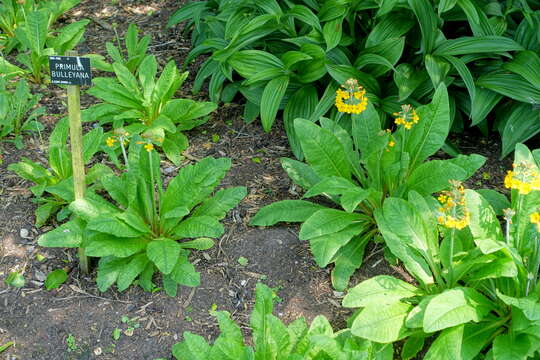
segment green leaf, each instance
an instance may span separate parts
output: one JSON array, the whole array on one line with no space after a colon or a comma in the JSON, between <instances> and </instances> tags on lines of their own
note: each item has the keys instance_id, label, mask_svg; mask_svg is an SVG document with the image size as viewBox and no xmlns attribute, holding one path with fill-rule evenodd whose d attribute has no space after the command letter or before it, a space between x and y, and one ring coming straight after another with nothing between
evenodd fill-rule
<instances>
[{"instance_id":1,"label":"green leaf","mask_svg":"<svg viewBox=\"0 0 540 360\"><path fill-rule=\"evenodd\" d=\"M344 291L348 285L350 278L353 274L362 264L365 247L367 243L371 240L369 237L365 236L360 239L355 239L354 241L350 241L343 247L339 249L334 258L334 269L332 270L331 277L332 285L336 291Z\"/></svg>"},{"instance_id":2,"label":"green leaf","mask_svg":"<svg viewBox=\"0 0 540 360\"><path fill-rule=\"evenodd\" d=\"M513 151L517 143L523 143L533 137L540 132L540 110L536 109L529 104L514 104L509 110L505 119L503 119L504 125L501 136L502 136L502 143L501 158L506 156Z\"/></svg>"},{"instance_id":3,"label":"green leaf","mask_svg":"<svg viewBox=\"0 0 540 360\"><path fill-rule=\"evenodd\" d=\"M297 118L301 118L308 119L315 110L318 102L319 101L316 88L310 84L302 87L293 94L289 99L285 107L283 115L284 126L289 140L289 143L296 158L300 160L304 159L299 139L294 127L294 120Z\"/></svg>"},{"instance_id":4,"label":"green leaf","mask_svg":"<svg viewBox=\"0 0 540 360\"><path fill-rule=\"evenodd\" d=\"M88 256L98 257L113 256L119 258L124 258L135 254L145 249L147 241L142 238L130 238L116 237L108 234L100 233L95 233L89 236L85 246L85 251Z\"/></svg>"},{"instance_id":5,"label":"green leaf","mask_svg":"<svg viewBox=\"0 0 540 360\"><path fill-rule=\"evenodd\" d=\"M202 215L204 216L194 216L182 221L173 229L175 238L186 238L207 237L216 238L222 235L224 231L223 227L218 220L212 217Z\"/></svg>"},{"instance_id":6,"label":"green leaf","mask_svg":"<svg viewBox=\"0 0 540 360\"><path fill-rule=\"evenodd\" d=\"M341 40L342 34L343 18L336 18L336 19L326 22L323 28L323 36L325 40L327 47L326 51L329 51L337 46Z\"/></svg>"},{"instance_id":7,"label":"green leaf","mask_svg":"<svg viewBox=\"0 0 540 360\"><path fill-rule=\"evenodd\" d=\"M398 340L402 338L406 335L405 320L412 306L401 302L397 302L390 305L384 306L365 307L355 319L351 327L352 334L369 340L381 343L390 343Z\"/></svg>"},{"instance_id":8,"label":"green leaf","mask_svg":"<svg viewBox=\"0 0 540 360\"><path fill-rule=\"evenodd\" d=\"M422 336L412 336L407 338L403 345L401 353L401 358L404 360L409 360L414 358L423 347L425 338Z\"/></svg>"},{"instance_id":9,"label":"green leaf","mask_svg":"<svg viewBox=\"0 0 540 360\"><path fill-rule=\"evenodd\" d=\"M350 290L343 300L342 306L347 307L354 307L387 306L399 302L401 299L413 297L419 294L416 287L394 277L385 275L379 275L364 281Z\"/></svg>"},{"instance_id":10,"label":"green leaf","mask_svg":"<svg viewBox=\"0 0 540 360\"><path fill-rule=\"evenodd\" d=\"M348 213L340 210L330 209L320 209L311 216L302 224L299 236L300 240L307 240L326 235L332 234L342 230L353 224L363 221L361 215L356 213Z\"/></svg>"},{"instance_id":11,"label":"green leaf","mask_svg":"<svg viewBox=\"0 0 540 360\"><path fill-rule=\"evenodd\" d=\"M211 347L208 344L203 337L191 333L186 331L183 334L184 341L175 344L172 349L173 354L176 359L199 360L208 360L208 355L209 357ZM200 3L193 3L196 4L202 4Z\"/></svg>"},{"instance_id":12,"label":"green leaf","mask_svg":"<svg viewBox=\"0 0 540 360\"><path fill-rule=\"evenodd\" d=\"M351 171L347 156L343 147L336 136L328 130L323 129L307 120L301 119L294 120L296 133L300 135L300 142L308 163L309 163L318 176L336 176L351 179Z\"/></svg>"},{"instance_id":13,"label":"green leaf","mask_svg":"<svg viewBox=\"0 0 540 360\"><path fill-rule=\"evenodd\" d=\"M413 190L423 195L430 195L449 187L449 180L465 180L467 174L465 170L458 166L444 160L434 160L422 164L413 171L406 182L409 191Z\"/></svg>"},{"instance_id":14,"label":"green leaf","mask_svg":"<svg viewBox=\"0 0 540 360\"><path fill-rule=\"evenodd\" d=\"M506 196L492 189L480 189L475 191L485 199L486 199L494 210L497 216L503 216L503 210L511 207L510 203Z\"/></svg>"},{"instance_id":15,"label":"green leaf","mask_svg":"<svg viewBox=\"0 0 540 360\"><path fill-rule=\"evenodd\" d=\"M473 236L475 242L485 255L496 251L504 246L502 232L499 221L487 200L474 191L467 189L465 193L466 206L470 214L470 219L469 228Z\"/></svg>"},{"instance_id":16,"label":"green leaf","mask_svg":"<svg viewBox=\"0 0 540 360\"><path fill-rule=\"evenodd\" d=\"M503 68L521 76L528 81L534 86L540 90L540 76L538 73L537 69L540 68L540 57L535 52L531 51L523 51L516 55L513 60L503 65Z\"/></svg>"},{"instance_id":17,"label":"green leaf","mask_svg":"<svg viewBox=\"0 0 540 360\"><path fill-rule=\"evenodd\" d=\"M226 213L235 207L247 194L247 189L244 187L232 187L234 188L221 189L211 198L206 200L193 212L193 216L197 216L204 215L214 217L217 219L221 219L225 217Z\"/></svg>"},{"instance_id":18,"label":"green leaf","mask_svg":"<svg viewBox=\"0 0 540 360\"><path fill-rule=\"evenodd\" d=\"M413 169L428 157L434 154L443 145L449 131L450 119L448 94L445 86L442 83L437 89L430 104L419 107L417 111L420 121L414 127L410 134L405 149L411 155L410 168Z\"/></svg>"},{"instance_id":19,"label":"green leaf","mask_svg":"<svg viewBox=\"0 0 540 360\"><path fill-rule=\"evenodd\" d=\"M433 53L433 55L461 55L481 53L499 53L507 51L515 51L524 50L522 46L513 40L507 37L497 36L485 36L465 37L466 36L455 39L447 40L442 41L437 47Z\"/></svg>"},{"instance_id":20,"label":"green leaf","mask_svg":"<svg viewBox=\"0 0 540 360\"><path fill-rule=\"evenodd\" d=\"M422 46L421 51L425 54L430 54L435 45L438 32L437 26L438 20L431 3L425 0L408 0L409 5L418 20L422 36L421 35Z\"/></svg>"},{"instance_id":21,"label":"green leaf","mask_svg":"<svg viewBox=\"0 0 540 360\"><path fill-rule=\"evenodd\" d=\"M132 258L119 275L117 281L117 286L119 291L123 291L129 287L133 282L143 271L146 267L149 262L149 260L145 254L138 254Z\"/></svg>"},{"instance_id":22,"label":"green leaf","mask_svg":"<svg viewBox=\"0 0 540 360\"><path fill-rule=\"evenodd\" d=\"M349 242L354 241L353 237L360 234L364 230L365 224L354 224L349 226L348 226L342 230L332 233L310 238L310 247L318 266L325 267L332 261L337 252Z\"/></svg>"},{"instance_id":23,"label":"green leaf","mask_svg":"<svg viewBox=\"0 0 540 360\"><path fill-rule=\"evenodd\" d=\"M66 272L62 269L56 269L48 274L44 284L46 289L49 290L55 289L57 288L67 280L68 276Z\"/></svg>"},{"instance_id":24,"label":"green leaf","mask_svg":"<svg viewBox=\"0 0 540 360\"><path fill-rule=\"evenodd\" d=\"M156 239L149 243L146 250L146 254L148 257L157 267L163 274L170 274L177 262L181 250L181 246L175 241L168 239Z\"/></svg>"},{"instance_id":25,"label":"green leaf","mask_svg":"<svg viewBox=\"0 0 540 360\"><path fill-rule=\"evenodd\" d=\"M334 195L339 195L343 194L349 190L355 188L356 186L354 183L341 177L331 176L333 177L326 177L309 189L303 196L304 198L308 198L323 194Z\"/></svg>"},{"instance_id":26,"label":"green leaf","mask_svg":"<svg viewBox=\"0 0 540 360\"><path fill-rule=\"evenodd\" d=\"M42 235L38 238L38 245L45 247L60 247L75 248L80 246L83 238L82 231L81 227L74 221L70 221L53 230L50 231Z\"/></svg>"},{"instance_id":27,"label":"green leaf","mask_svg":"<svg viewBox=\"0 0 540 360\"><path fill-rule=\"evenodd\" d=\"M281 76L276 78L275 78L268 82L264 89L261 101L260 111L263 128L266 132L269 132L275 119L278 109L289 83L289 76Z\"/></svg>"},{"instance_id":28,"label":"green leaf","mask_svg":"<svg viewBox=\"0 0 540 360\"><path fill-rule=\"evenodd\" d=\"M537 347L530 343L529 337L524 334L520 334L516 335L512 334L501 334L496 337L493 342L493 355L496 360L512 360L525 359L529 358L530 350Z\"/></svg>"},{"instance_id":29,"label":"green leaf","mask_svg":"<svg viewBox=\"0 0 540 360\"><path fill-rule=\"evenodd\" d=\"M235 53L228 59L228 63L243 77L247 79L251 78L261 72L267 70L284 69L284 63L278 58L271 53L259 50L244 50Z\"/></svg>"},{"instance_id":30,"label":"green leaf","mask_svg":"<svg viewBox=\"0 0 540 360\"><path fill-rule=\"evenodd\" d=\"M96 280L98 287L101 292L105 292L109 287L117 281L119 275L127 264L128 259L111 257L104 257L100 259L98 267L98 274Z\"/></svg>"},{"instance_id":31,"label":"green leaf","mask_svg":"<svg viewBox=\"0 0 540 360\"><path fill-rule=\"evenodd\" d=\"M94 218L87 222L87 229L96 231L120 237L136 238L144 234L126 223L116 216L106 215L102 215Z\"/></svg>"},{"instance_id":32,"label":"green leaf","mask_svg":"<svg viewBox=\"0 0 540 360\"><path fill-rule=\"evenodd\" d=\"M214 245L214 241L210 238L200 238L189 241L185 241L178 244L183 248L189 248L199 250L207 250L213 247Z\"/></svg>"},{"instance_id":33,"label":"green leaf","mask_svg":"<svg viewBox=\"0 0 540 360\"><path fill-rule=\"evenodd\" d=\"M437 337L431 346L425 357L426 360L447 360L464 359L461 355L462 350L463 334L464 325L460 325L445 330Z\"/></svg>"},{"instance_id":34,"label":"green leaf","mask_svg":"<svg viewBox=\"0 0 540 360\"><path fill-rule=\"evenodd\" d=\"M494 72L479 77L476 82L477 85L518 101L531 104L540 104L540 89L533 86L521 76L509 73L500 73Z\"/></svg>"},{"instance_id":35,"label":"green leaf","mask_svg":"<svg viewBox=\"0 0 540 360\"><path fill-rule=\"evenodd\" d=\"M173 270L170 276L171 276L173 280L182 285L192 287L196 287L200 285L200 273L196 272L195 268L192 264L187 261L187 255L183 255L179 260Z\"/></svg>"},{"instance_id":36,"label":"green leaf","mask_svg":"<svg viewBox=\"0 0 540 360\"><path fill-rule=\"evenodd\" d=\"M262 208L250 221L250 225L255 226L271 226L279 222L304 222L317 211L323 209L324 207L318 204L302 200L285 200L273 203Z\"/></svg>"},{"instance_id":37,"label":"green leaf","mask_svg":"<svg viewBox=\"0 0 540 360\"><path fill-rule=\"evenodd\" d=\"M4 282L6 285L11 286L18 288L22 288L23 287L25 283L25 279L23 275L23 274L14 271L9 273L5 279Z\"/></svg>"},{"instance_id":38,"label":"green leaf","mask_svg":"<svg viewBox=\"0 0 540 360\"><path fill-rule=\"evenodd\" d=\"M445 291L431 299L427 306L423 320L423 328L425 332L433 332L438 331L458 325L467 323L470 321L478 322L482 320L486 314L493 310L489 300L472 288L461 288L457 287Z\"/></svg>"}]
</instances>

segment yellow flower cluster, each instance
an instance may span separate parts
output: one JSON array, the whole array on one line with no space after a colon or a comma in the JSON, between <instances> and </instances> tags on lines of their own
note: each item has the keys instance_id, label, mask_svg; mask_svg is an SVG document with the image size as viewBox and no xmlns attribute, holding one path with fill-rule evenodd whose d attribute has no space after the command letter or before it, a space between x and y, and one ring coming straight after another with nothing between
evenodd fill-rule
<instances>
[{"instance_id":1,"label":"yellow flower cluster","mask_svg":"<svg viewBox=\"0 0 540 360\"><path fill-rule=\"evenodd\" d=\"M398 125L403 125L405 129L410 130L414 124L418 123L420 119L414 108L410 105L402 105L401 107L402 111L392 114L396 117L395 122Z\"/></svg>"},{"instance_id":2,"label":"yellow flower cluster","mask_svg":"<svg viewBox=\"0 0 540 360\"><path fill-rule=\"evenodd\" d=\"M465 228L470 223L470 214L466 207L464 192L464 188L459 181L451 181L452 189L449 191L444 191L439 195L438 199L441 204L439 210L438 223L448 228L454 228L459 230Z\"/></svg>"},{"instance_id":3,"label":"yellow flower cluster","mask_svg":"<svg viewBox=\"0 0 540 360\"><path fill-rule=\"evenodd\" d=\"M530 221L531 223L536 225L538 233L539 231L540 233L540 213L536 212L535 212L530 215Z\"/></svg>"},{"instance_id":4,"label":"yellow flower cluster","mask_svg":"<svg viewBox=\"0 0 540 360\"><path fill-rule=\"evenodd\" d=\"M116 142L117 141L115 137L108 137L106 140L106 145L109 147L113 147Z\"/></svg>"},{"instance_id":5,"label":"yellow flower cluster","mask_svg":"<svg viewBox=\"0 0 540 360\"><path fill-rule=\"evenodd\" d=\"M152 143L148 143L144 145L144 149L145 148L147 152L151 152L154 148L154 145Z\"/></svg>"},{"instance_id":6,"label":"yellow flower cluster","mask_svg":"<svg viewBox=\"0 0 540 360\"><path fill-rule=\"evenodd\" d=\"M366 92L360 85L359 87L357 80L353 79L348 79L344 85L341 86L346 90L339 89L336 91L336 95L335 104L339 112L346 113L355 114L359 114L365 110L367 106L367 97L365 96Z\"/></svg>"},{"instance_id":7,"label":"yellow flower cluster","mask_svg":"<svg viewBox=\"0 0 540 360\"><path fill-rule=\"evenodd\" d=\"M525 195L529 193L534 190L540 190L540 175L537 170L533 168L531 164L525 161L513 165L514 171L508 171L504 181L505 188L516 189L520 192L518 193Z\"/></svg>"},{"instance_id":8,"label":"yellow flower cluster","mask_svg":"<svg viewBox=\"0 0 540 360\"><path fill-rule=\"evenodd\" d=\"M129 142L128 136L131 135L122 128L118 128L112 132L116 135L110 136L106 139L106 145L109 147L113 147L117 141L121 141L123 145L125 145Z\"/></svg>"}]
</instances>

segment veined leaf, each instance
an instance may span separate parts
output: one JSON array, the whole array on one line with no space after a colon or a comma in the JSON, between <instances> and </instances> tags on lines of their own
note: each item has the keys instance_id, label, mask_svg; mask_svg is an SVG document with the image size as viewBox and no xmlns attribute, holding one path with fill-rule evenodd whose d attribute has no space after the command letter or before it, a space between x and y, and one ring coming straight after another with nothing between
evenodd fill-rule
<instances>
[{"instance_id":1,"label":"veined leaf","mask_svg":"<svg viewBox=\"0 0 540 360\"><path fill-rule=\"evenodd\" d=\"M341 231L347 227L354 224L363 222L362 215L355 213L348 213L340 210L330 209L321 209L308 218L302 225L299 236L300 240L307 240Z\"/></svg>"},{"instance_id":2,"label":"veined leaf","mask_svg":"<svg viewBox=\"0 0 540 360\"><path fill-rule=\"evenodd\" d=\"M477 81L477 85L518 101L533 104L540 104L540 89L535 87L532 85L522 77L518 75L505 73L491 73L479 77Z\"/></svg>"},{"instance_id":3,"label":"veined leaf","mask_svg":"<svg viewBox=\"0 0 540 360\"><path fill-rule=\"evenodd\" d=\"M272 80L266 85L262 96L260 110L263 129L267 132L269 132L272 126L281 102L289 83L289 76L281 76Z\"/></svg>"},{"instance_id":4,"label":"veined leaf","mask_svg":"<svg viewBox=\"0 0 540 360\"><path fill-rule=\"evenodd\" d=\"M522 46L510 38L499 36L477 36L473 37L461 37L456 39L446 40L440 43L432 54L441 56L446 55L461 55L481 53L499 53L507 51L517 51L524 50Z\"/></svg>"},{"instance_id":5,"label":"veined leaf","mask_svg":"<svg viewBox=\"0 0 540 360\"><path fill-rule=\"evenodd\" d=\"M271 226L279 222L301 222L305 221L316 212L325 208L318 204L302 200L283 200L266 206L259 210L259 212L250 220L250 225L259 226Z\"/></svg>"},{"instance_id":6,"label":"veined leaf","mask_svg":"<svg viewBox=\"0 0 540 360\"><path fill-rule=\"evenodd\" d=\"M384 306L377 305L364 308L355 319L351 327L352 334L369 340L381 343L390 343L398 340L406 336L407 332L405 325L405 320L412 306L401 302L397 302L390 305Z\"/></svg>"},{"instance_id":7,"label":"veined leaf","mask_svg":"<svg viewBox=\"0 0 540 360\"><path fill-rule=\"evenodd\" d=\"M391 276L383 275L379 275L364 281L350 290L343 300L343 306L350 308L355 307L384 306L390 305L398 302L402 299L412 297L418 295L418 289L412 285Z\"/></svg>"},{"instance_id":8,"label":"veined leaf","mask_svg":"<svg viewBox=\"0 0 540 360\"><path fill-rule=\"evenodd\" d=\"M163 274L170 274L176 264L181 250L181 246L177 242L170 239L156 239L149 243L146 250L146 254L149 258Z\"/></svg>"}]
</instances>

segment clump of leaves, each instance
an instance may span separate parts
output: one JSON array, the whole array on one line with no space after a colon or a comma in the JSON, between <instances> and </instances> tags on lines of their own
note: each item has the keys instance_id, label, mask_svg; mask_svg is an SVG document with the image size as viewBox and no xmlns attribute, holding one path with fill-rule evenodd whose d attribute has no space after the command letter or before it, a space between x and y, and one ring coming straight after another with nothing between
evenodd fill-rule
<instances>
[{"instance_id":1,"label":"clump of leaves","mask_svg":"<svg viewBox=\"0 0 540 360\"><path fill-rule=\"evenodd\" d=\"M376 213L377 222L388 246L415 279L415 286L390 276L376 276L352 288L343 301L344 307L361 307L352 320L351 332L357 336L381 343L388 343L405 340L402 353L403 359L412 359L428 342L429 348L424 359L536 359L540 354L540 283L539 278L540 256L540 213L540 170L538 166L540 151L530 152L524 145L517 145L515 167L505 181L506 186L512 188L511 200L493 190L477 191L460 189L441 194L438 201L411 191L407 199L389 198ZM503 215L502 225L496 215Z\"/></svg>"},{"instance_id":2,"label":"clump of leaves","mask_svg":"<svg viewBox=\"0 0 540 360\"><path fill-rule=\"evenodd\" d=\"M71 153L67 144L69 129L68 118L62 118L55 127L49 138L48 155L48 166L43 166L25 157L20 162L8 165L8 169L25 179L36 184L29 188L33 194L38 205L35 214L37 227L42 226L52 215L57 214L57 221L65 220L71 212L67 207L74 199L72 172ZM83 159L85 164L89 163L93 156L101 146L103 135L103 129L98 127L83 136L84 145L83 152ZM95 164L88 171L86 178L87 185L99 187L99 180L106 174L110 174L113 170L102 164Z\"/></svg>"},{"instance_id":3,"label":"clump of leaves","mask_svg":"<svg viewBox=\"0 0 540 360\"><path fill-rule=\"evenodd\" d=\"M31 94L28 84L25 80L20 80L16 86L15 91L6 88L6 82L0 77L0 140L9 135L14 137L8 141L13 141L18 150L24 147L23 140L23 133L28 132L39 132L43 129L43 125L36 120L45 113L45 107L37 106L42 96Z\"/></svg>"},{"instance_id":4,"label":"clump of leaves","mask_svg":"<svg viewBox=\"0 0 540 360\"><path fill-rule=\"evenodd\" d=\"M139 39L138 35L139 31L135 24L131 23L129 26L124 39L125 45L123 48L119 37L117 37L117 46L110 42L106 42L106 48L108 56L115 62L123 65L133 74L137 73L140 65L147 55L148 46L151 40L150 35L145 35ZM104 61L103 56L94 54L92 54L87 57L91 57L93 66L101 70L112 72L114 71L112 65Z\"/></svg>"},{"instance_id":5,"label":"clump of leaves","mask_svg":"<svg viewBox=\"0 0 540 360\"><path fill-rule=\"evenodd\" d=\"M428 196L447 187L449 179L466 180L486 161L483 157L476 155L462 156L447 160L426 160L443 146L449 130L450 123L448 98L445 86L440 85L431 104L422 106L415 110L406 106L408 113L397 114L398 129L394 132L382 130L379 115L370 102L366 110L351 117L350 134L336 121L321 117L319 126L308 120L299 118L294 121L295 129L307 163L282 158L282 166L294 183L306 190L303 199L323 195L333 203L329 206L303 200L285 200L263 207L250 223L259 226L269 226L281 222L302 222L299 236L301 240L309 240L317 265L324 267L331 263L335 264L332 274L332 281L335 288L341 291L345 289L352 274L361 265L365 246L371 240L380 240L380 233L374 214L384 203L388 197L406 197L409 191L416 191L423 195Z\"/></svg>"},{"instance_id":6,"label":"clump of leaves","mask_svg":"<svg viewBox=\"0 0 540 360\"><path fill-rule=\"evenodd\" d=\"M182 159L181 152L187 148L189 142L182 131L189 130L208 121L207 115L216 109L217 105L211 102L199 102L188 99L173 99L174 95L188 76L187 72L180 74L174 61L170 61L165 67L157 81L155 78L158 70L155 56L148 54L140 64L137 77L132 74L128 68L121 63L116 62L112 65L116 76L115 78L95 78L93 87L87 92L105 102L95 105L86 111L86 115L102 124L112 122L114 128L123 128L131 134L137 134L144 133L147 138L152 138L155 145L161 146L167 157L177 165Z\"/></svg>"},{"instance_id":7,"label":"clump of leaves","mask_svg":"<svg viewBox=\"0 0 540 360\"><path fill-rule=\"evenodd\" d=\"M272 314L273 308L273 290L263 284L258 283L256 289L256 299L255 306L250 318L250 326L253 332L253 346L246 345L240 327L231 320L230 315L227 311L210 311L217 318L221 333L211 346L203 337L184 331L184 341L174 345L172 351L176 359L194 360L198 359L213 360L285 359L302 359L307 360L326 359L389 360L393 358L392 347L384 344L377 344L352 336L349 330L335 332L325 316L317 316L309 327L303 318L299 318L287 326L278 318Z\"/></svg>"},{"instance_id":8,"label":"clump of leaves","mask_svg":"<svg viewBox=\"0 0 540 360\"><path fill-rule=\"evenodd\" d=\"M120 176L107 176L100 180L114 204L100 196L89 193L85 198L74 201L69 207L77 217L56 229L39 237L39 244L43 246L66 247L83 247L87 256L100 257L97 280L98 288L103 292L116 283L120 291L126 290L137 278L137 284L147 291L153 291L152 276L157 272L163 273L163 287L169 295L175 296L178 284L198 287L200 275L189 261L190 249L205 250L213 246L213 238L221 236L224 230L219 221L225 217L226 213L245 197L247 190L243 187L221 189L211 196L231 166L231 160L224 158L220 159L206 158L196 164L183 167L177 176L169 182L168 187L164 190L160 176L160 157L147 143L143 144L140 138L131 141L129 151L129 169Z\"/></svg>"},{"instance_id":9,"label":"clump of leaves","mask_svg":"<svg viewBox=\"0 0 540 360\"><path fill-rule=\"evenodd\" d=\"M42 83L46 77L44 74L47 74L48 56L53 55L63 55L66 51L71 50L83 39L85 28L90 21L86 19L75 22L65 26L58 30L54 30L50 28L51 9L46 8L31 11L26 14L26 22L15 30L15 34L17 39L22 45L21 49L16 58L17 62L22 64L23 68L17 68L21 73L28 74L31 80L37 83ZM8 62L0 57L2 62Z\"/></svg>"}]
</instances>

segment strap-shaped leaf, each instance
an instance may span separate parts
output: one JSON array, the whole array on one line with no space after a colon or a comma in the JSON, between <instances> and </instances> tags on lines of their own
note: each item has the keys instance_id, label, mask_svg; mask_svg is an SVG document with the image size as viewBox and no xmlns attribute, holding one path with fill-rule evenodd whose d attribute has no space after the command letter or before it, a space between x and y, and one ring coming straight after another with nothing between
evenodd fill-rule
<instances>
[{"instance_id":1,"label":"strap-shaped leaf","mask_svg":"<svg viewBox=\"0 0 540 360\"><path fill-rule=\"evenodd\" d=\"M259 210L259 212L250 220L250 225L259 226L271 226L279 222L301 222L305 221L317 211L323 209L324 207L318 204L302 200L283 200L266 206Z\"/></svg>"},{"instance_id":2,"label":"strap-shaped leaf","mask_svg":"<svg viewBox=\"0 0 540 360\"><path fill-rule=\"evenodd\" d=\"M507 51L516 51L525 50L522 46L510 38L499 36L477 36L473 37L461 37L456 39L446 40L439 44L433 53L433 55L461 55L481 53L501 53Z\"/></svg>"},{"instance_id":3,"label":"strap-shaped leaf","mask_svg":"<svg viewBox=\"0 0 540 360\"><path fill-rule=\"evenodd\" d=\"M268 82L264 89L261 101L260 110L263 129L267 132L269 132L275 120L278 109L287 89L289 82L289 76L280 76Z\"/></svg>"},{"instance_id":4,"label":"strap-shaped leaf","mask_svg":"<svg viewBox=\"0 0 540 360\"><path fill-rule=\"evenodd\" d=\"M321 209L308 218L302 225L299 236L300 240L307 240L326 235L335 233L355 224L363 223L365 220L363 216L357 213L348 213L340 210L332 209Z\"/></svg>"}]
</instances>

